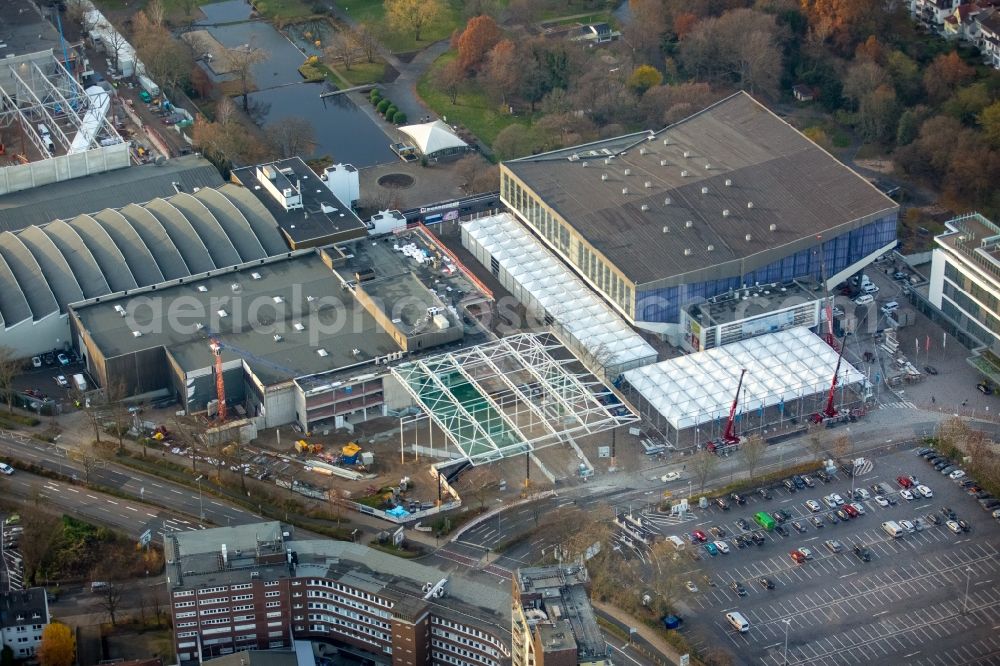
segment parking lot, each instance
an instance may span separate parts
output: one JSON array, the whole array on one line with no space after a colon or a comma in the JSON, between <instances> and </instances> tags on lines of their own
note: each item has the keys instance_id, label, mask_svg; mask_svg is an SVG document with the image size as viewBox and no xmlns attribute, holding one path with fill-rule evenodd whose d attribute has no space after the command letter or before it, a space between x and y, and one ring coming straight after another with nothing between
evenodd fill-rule
<instances>
[{"instance_id":1,"label":"parking lot","mask_svg":"<svg viewBox=\"0 0 1000 666\"><path fill-rule=\"evenodd\" d=\"M1000 664L1000 524L955 482L943 476L910 449L885 456L852 481L856 488L865 488L873 496L863 502L851 499L852 480L841 473L828 483L790 493L783 488L771 488L771 501L749 492L744 505L732 504L726 512L715 506L697 511L693 519L682 523L660 519L647 525L665 535L676 535L686 540L685 554L700 553L681 576L681 588L689 580L699 591L685 594L686 634L698 646L728 644L738 663L784 664L786 631L788 664L870 664L903 660L912 664ZM821 500L831 492L862 505L866 514L833 524L824 516L831 511ZM788 536L760 529L752 519L757 511L772 513L783 509L793 516L784 522ZM710 555L703 544L691 544L691 531L700 530L713 542L712 528L723 528L730 553ZM896 477L911 474L934 491L932 498L902 499ZM884 521L912 520L923 517L924 527L892 539L881 527ZM748 533L735 523L741 518L766 539L763 545L734 546L735 535ZM950 507L971 529L956 535L945 526L941 508ZM895 505L880 506L870 486L881 481L892 486ZM749 632L739 634L727 623L724 613L736 610L750 622ZM811 550L811 559L797 565L789 553L802 547ZM853 552L855 544L869 549L870 561L866 562ZM843 549L836 554L826 547L825 540L837 540ZM813 512L804 503L811 499L820 502L822 510ZM729 587L737 582L744 587L744 597ZM822 517L822 528L812 525L811 517ZM942 522L936 525L926 517L934 513ZM774 585L773 590L760 583L762 576ZM791 528L797 520L805 532Z\"/></svg>"}]
</instances>

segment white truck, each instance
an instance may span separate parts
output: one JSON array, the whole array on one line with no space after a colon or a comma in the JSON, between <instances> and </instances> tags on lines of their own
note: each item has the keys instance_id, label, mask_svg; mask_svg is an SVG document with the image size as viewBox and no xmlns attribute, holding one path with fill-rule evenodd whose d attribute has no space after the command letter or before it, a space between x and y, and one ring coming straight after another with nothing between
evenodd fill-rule
<instances>
[{"instance_id":1,"label":"white truck","mask_svg":"<svg viewBox=\"0 0 1000 666\"><path fill-rule=\"evenodd\" d=\"M73 374L73 381L75 388L79 391L86 391L88 387L86 380L83 374Z\"/></svg>"},{"instance_id":2,"label":"white truck","mask_svg":"<svg viewBox=\"0 0 1000 666\"><path fill-rule=\"evenodd\" d=\"M887 521L882 523L881 527L887 534L893 538L898 538L904 533L904 529L895 521Z\"/></svg>"},{"instance_id":3,"label":"white truck","mask_svg":"<svg viewBox=\"0 0 1000 666\"><path fill-rule=\"evenodd\" d=\"M142 89L146 91L150 96L154 98L159 96L161 91L157 84L145 75L139 75L138 80Z\"/></svg>"}]
</instances>

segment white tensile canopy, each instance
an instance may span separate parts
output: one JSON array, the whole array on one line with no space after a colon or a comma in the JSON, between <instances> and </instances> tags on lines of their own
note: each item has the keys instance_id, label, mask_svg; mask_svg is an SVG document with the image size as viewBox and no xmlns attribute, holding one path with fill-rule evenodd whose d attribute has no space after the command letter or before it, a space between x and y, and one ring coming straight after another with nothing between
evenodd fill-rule
<instances>
[{"instance_id":1,"label":"white tensile canopy","mask_svg":"<svg viewBox=\"0 0 1000 666\"><path fill-rule=\"evenodd\" d=\"M747 370L738 407L739 412L754 411L828 391L838 359L838 353L821 338L807 328L799 327L759 336L701 352L626 371L624 379L677 430L684 429L727 416L736 392L741 370ZM841 360L837 386L845 386L864 381L865 377L846 360Z\"/></svg>"},{"instance_id":2,"label":"white tensile canopy","mask_svg":"<svg viewBox=\"0 0 1000 666\"><path fill-rule=\"evenodd\" d=\"M438 120L428 123L400 127L400 131L409 136L422 154L429 156L439 152L459 148L467 148L468 144L456 135L447 124L442 121Z\"/></svg>"}]
</instances>

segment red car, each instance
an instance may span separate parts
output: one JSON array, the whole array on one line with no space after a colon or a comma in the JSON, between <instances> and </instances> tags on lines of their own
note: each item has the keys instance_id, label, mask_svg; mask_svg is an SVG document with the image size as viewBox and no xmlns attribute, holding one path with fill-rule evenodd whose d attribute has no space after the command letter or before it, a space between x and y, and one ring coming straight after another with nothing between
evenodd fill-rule
<instances>
[{"instance_id":1,"label":"red car","mask_svg":"<svg viewBox=\"0 0 1000 666\"><path fill-rule=\"evenodd\" d=\"M699 530L692 531L692 537L699 542L703 543L708 541L707 535L703 532Z\"/></svg>"},{"instance_id":2,"label":"red car","mask_svg":"<svg viewBox=\"0 0 1000 666\"><path fill-rule=\"evenodd\" d=\"M897 483L903 488L907 489L913 486L913 481L909 477L905 476L899 476L897 479Z\"/></svg>"},{"instance_id":3,"label":"red car","mask_svg":"<svg viewBox=\"0 0 1000 666\"><path fill-rule=\"evenodd\" d=\"M857 518L860 514L854 507L847 503L843 508L846 513L852 518Z\"/></svg>"},{"instance_id":4,"label":"red car","mask_svg":"<svg viewBox=\"0 0 1000 666\"><path fill-rule=\"evenodd\" d=\"M800 564L805 562L807 558L804 554L797 550L789 552L791 558L795 563Z\"/></svg>"}]
</instances>

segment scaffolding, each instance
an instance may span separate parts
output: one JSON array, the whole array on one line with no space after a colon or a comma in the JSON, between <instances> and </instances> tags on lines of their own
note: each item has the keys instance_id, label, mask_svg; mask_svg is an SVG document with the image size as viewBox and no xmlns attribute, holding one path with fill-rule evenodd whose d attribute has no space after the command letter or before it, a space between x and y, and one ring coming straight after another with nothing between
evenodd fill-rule
<instances>
[{"instance_id":1,"label":"scaffolding","mask_svg":"<svg viewBox=\"0 0 1000 666\"><path fill-rule=\"evenodd\" d=\"M525 333L415 361L392 368L392 373L424 412L413 420L430 418L470 463L479 464L529 452L637 422L639 417L612 390L589 373L552 333Z\"/></svg>"}]
</instances>

